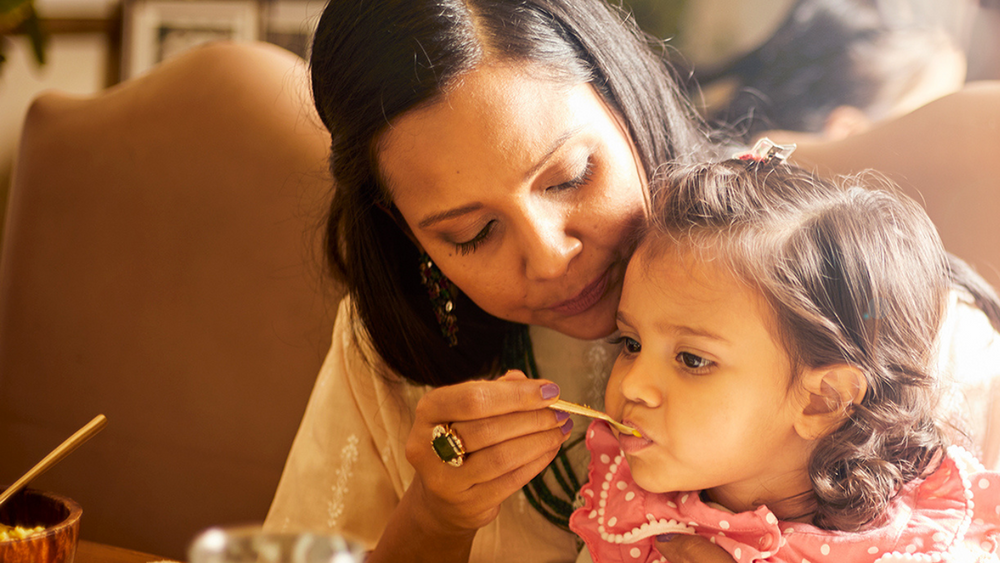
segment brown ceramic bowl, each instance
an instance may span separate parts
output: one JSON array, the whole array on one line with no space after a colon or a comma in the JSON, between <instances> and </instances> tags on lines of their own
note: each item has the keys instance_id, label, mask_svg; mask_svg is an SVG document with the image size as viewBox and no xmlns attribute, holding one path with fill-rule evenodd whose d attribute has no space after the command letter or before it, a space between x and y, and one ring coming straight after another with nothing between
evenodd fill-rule
<instances>
[{"instance_id":1,"label":"brown ceramic bowl","mask_svg":"<svg viewBox=\"0 0 1000 563\"><path fill-rule=\"evenodd\" d=\"M73 563L79 536L79 524L82 510L79 504L68 498L48 492L29 489L25 489L6 502L0 509L0 522L9 526L18 526L31 527L42 526L46 528L23 539L0 541L0 563Z\"/></svg>"}]
</instances>

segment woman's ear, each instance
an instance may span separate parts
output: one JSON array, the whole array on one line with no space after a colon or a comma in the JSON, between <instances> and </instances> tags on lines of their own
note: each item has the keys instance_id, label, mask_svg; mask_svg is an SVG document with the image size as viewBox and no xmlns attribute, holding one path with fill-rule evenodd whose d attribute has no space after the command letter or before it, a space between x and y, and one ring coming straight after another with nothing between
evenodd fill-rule
<instances>
[{"instance_id":1,"label":"woman's ear","mask_svg":"<svg viewBox=\"0 0 1000 563\"><path fill-rule=\"evenodd\" d=\"M867 382L861 371L855 367L842 364L806 370L800 379L801 397L802 395L801 410L795 424L795 428L800 437L809 440L819 439L835 429L848 415L853 405L861 403L867 391Z\"/></svg>"}]
</instances>

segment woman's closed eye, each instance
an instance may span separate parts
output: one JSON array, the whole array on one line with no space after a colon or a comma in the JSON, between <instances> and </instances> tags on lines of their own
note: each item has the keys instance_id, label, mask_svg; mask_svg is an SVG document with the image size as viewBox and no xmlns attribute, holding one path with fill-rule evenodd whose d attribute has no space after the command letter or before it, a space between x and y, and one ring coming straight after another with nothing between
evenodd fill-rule
<instances>
[{"instance_id":1,"label":"woman's closed eye","mask_svg":"<svg viewBox=\"0 0 1000 563\"><path fill-rule=\"evenodd\" d=\"M497 220L495 219L490 221L472 238L466 241L454 243L457 251L463 256L475 252L484 243L488 240L497 225ZM570 180L546 189L557 191L569 190L581 187L590 181L594 173L594 168L592 159L588 158L585 165L579 174Z\"/></svg>"},{"instance_id":2,"label":"woman's closed eye","mask_svg":"<svg viewBox=\"0 0 1000 563\"><path fill-rule=\"evenodd\" d=\"M467 241L454 243L457 250L462 256L476 251L489 237L497 224L497 220L495 219L490 221L471 239Z\"/></svg>"},{"instance_id":3,"label":"woman's closed eye","mask_svg":"<svg viewBox=\"0 0 1000 563\"><path fill-rule=\"evenodd\" d=\"M581 171L572 179L557 185L551 186L548 190L560 191L578 188L590 181L594 174L593 158L588 158L585 165Z\"/></svg>"},{"instance_id":4,"label":"woman's closed eye","mask_svg":"<svg viewBox=\"0 0 1000 563\"><path fill-rule=\"evenodd\" d=\"M676 360L684 370L699 375L706 374L715 364L710 360L689 352L681 352L676 355Z\"/></svg>"}]
</instances>

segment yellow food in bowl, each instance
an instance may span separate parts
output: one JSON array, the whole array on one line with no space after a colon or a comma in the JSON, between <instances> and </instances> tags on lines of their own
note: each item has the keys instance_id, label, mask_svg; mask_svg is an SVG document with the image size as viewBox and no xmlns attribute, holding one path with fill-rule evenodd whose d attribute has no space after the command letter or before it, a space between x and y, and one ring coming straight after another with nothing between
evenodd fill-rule
<instances>
[{"instance_id":1,"label":"yellow food in bowl","mask_svg":"<svg viewBox=\"0 0 1000 563\"><path fill-rule=\"evenodd\" d=\"M24 539L33 534L44 530L44 526L36 526L31 528L27 528L22 526L10 526L0 523L0 541Z\"/></svg>"}]
</instances>

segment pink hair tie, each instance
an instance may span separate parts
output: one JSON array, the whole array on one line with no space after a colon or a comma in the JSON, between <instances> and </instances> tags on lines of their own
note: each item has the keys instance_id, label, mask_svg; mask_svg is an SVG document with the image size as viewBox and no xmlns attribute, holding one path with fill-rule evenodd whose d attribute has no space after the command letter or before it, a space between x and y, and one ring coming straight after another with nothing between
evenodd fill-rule
<instances>
[{"instance_id":1,"label":"pink hair tie","mask_svg":"<svg viewBox=\"0 0 1000 563\"><path fill-rule=\"evenodd\" d=\"M797 144L781 145L776 144L769 139L765 137L758 140L751 150L746 152L738 153L732 158L745 161L750 160L763 163L769 163L776 159L776 164L783 163L793 152L797 148Z\"/></svg>"}]
</instances>

